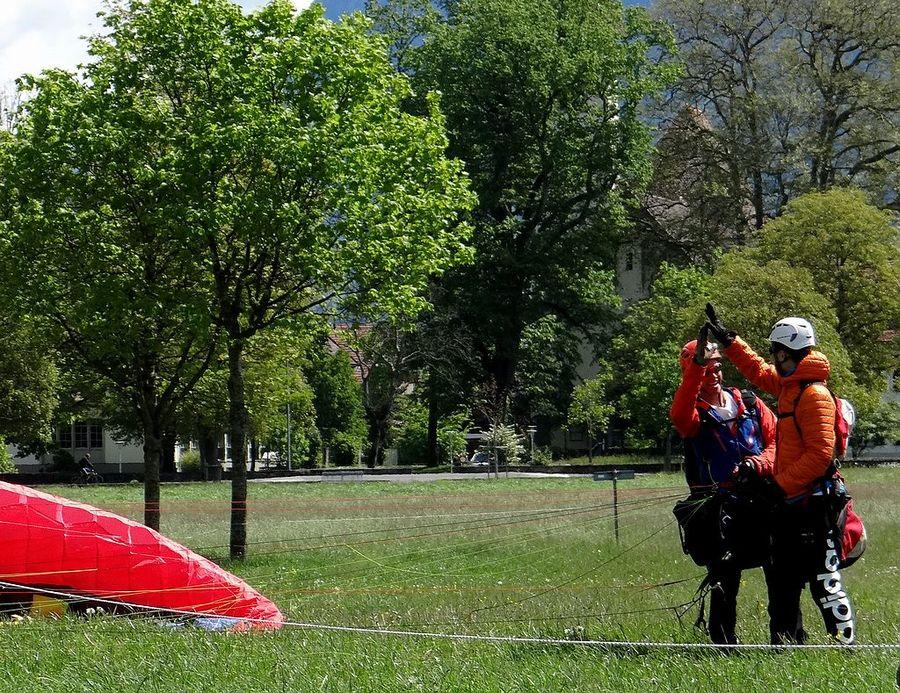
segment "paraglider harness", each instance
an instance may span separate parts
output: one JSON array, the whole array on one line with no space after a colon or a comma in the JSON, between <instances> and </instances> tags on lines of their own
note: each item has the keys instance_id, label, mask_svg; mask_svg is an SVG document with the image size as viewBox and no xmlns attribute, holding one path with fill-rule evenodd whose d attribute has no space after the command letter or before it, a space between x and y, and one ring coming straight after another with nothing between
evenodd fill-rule
<instances>
[{"instance_id":1,"label":"paraglider harness","mask_svg":"<svg viewBox=\"0 0 900 693\"><path fill-rule=\"evenodd\" d=\"M678 522L683 552L699 566L708 566L717 561L737 561L741 568L758 567L767 559L768 544L760 540L767 536L764 527L769 508L754 490L743 484L739 489L733 475L736 465L744 458L761 454L764 448L761 423L758 411L744 406L740 391L736 388L727 388L738 406L738 415L727 420L705 402L698 402L697 407L701 422L699 435L685 440L685 474L691 493L687 498L676 503L673 512Z\"/></svg>"},{"instance_id":2,"label":"paraglider harness","mask_svg":"<svg viewBox=\"0 0 900 693\"><path fill-rule=\"evenodd\" d=\"M785 500L787 505L821 503L824 508L826 529L832 530L839 541L837 548L841 568L849 567L864 553L867 541L866 531L861 518L856 512L844 479L840 473L840 465L846 453L855 420L855 411L848 401L836 396L829 388L835 407L835 446L833 460L823 476L811 485L810 490ZM802 441L803 435L795 416L796 409L803 394L810 385L817 384L826 385L820 381L802 382L791 412L777 414L779 419L793 418L798 435Z\"/></svg>"}]
</instances>

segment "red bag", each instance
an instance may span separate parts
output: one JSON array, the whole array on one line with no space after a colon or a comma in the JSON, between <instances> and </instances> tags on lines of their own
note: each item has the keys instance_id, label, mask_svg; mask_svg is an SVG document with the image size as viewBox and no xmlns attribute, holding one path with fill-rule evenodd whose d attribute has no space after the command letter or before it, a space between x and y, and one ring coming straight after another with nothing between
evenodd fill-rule
<instances>
[{"instance_id":1,"label":"red bag","mask_svg":"<svg viewBox=\"0 0 900 693\"><path fill-rule=\"evenodd\" d=\"M863 555L867 542L867 534L861 518L854 510L852 499L844 507L838 518L838 528L841 538L841 567L845 568L850 566Z\"/></svg>"}]
</instances>

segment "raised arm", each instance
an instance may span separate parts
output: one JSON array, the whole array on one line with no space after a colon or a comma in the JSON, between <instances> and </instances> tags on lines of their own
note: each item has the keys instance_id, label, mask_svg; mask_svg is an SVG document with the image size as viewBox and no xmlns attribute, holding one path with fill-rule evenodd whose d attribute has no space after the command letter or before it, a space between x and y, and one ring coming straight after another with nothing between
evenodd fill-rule
<instances>
[{"instance_id":1,"label":"raised arm","mask_svg":"<svg viewBox=\"0 0 900 693\"><path fill-rule=\"evenodd\" d=\"M698 434L700 426L700 419L696 409L696 404L705 370L704 366L691 361L685 365L682 381L676 391L669 413L669 417L679 434L684 438L691 438Z\"/></svg>"},{"instance_id":2,"label":"raised arm","mask_svg":"<svg viewBox=\"0 0 900 693\"><path fill-rule=\"evenodd\" d=\"M732 342L724 350L725 354L743 376L756 387L777 397L781 390L781 380L774 366L766 363L764 359L756 354L749 345L739 337L735 336Z\"/></svg>"}]
</instances>

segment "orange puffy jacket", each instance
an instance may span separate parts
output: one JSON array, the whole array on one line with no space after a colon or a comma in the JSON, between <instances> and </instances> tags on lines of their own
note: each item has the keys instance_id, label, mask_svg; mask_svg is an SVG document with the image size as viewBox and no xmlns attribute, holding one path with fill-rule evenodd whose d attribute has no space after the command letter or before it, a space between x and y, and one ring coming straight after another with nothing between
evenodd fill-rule
<instances>
[{"instance_id":1,"label":"orange puffy jacket","mask_svg":"<svg viewBox=\"0 0 900 693\"><path fill-rule=\"evenodd\" d=\"M760 389L777 397L777 443L773 477L788 498L803 494L811 490L814 482L824 476L833 460L835 440L835 404L832 395L824 384L830 372L828 358L820 352L813 351L801 361L794 373L788 376L780 376L773 365L768 364L741 339L737 338L723 351L745 378Z\"/></svg>"}]
</instances>

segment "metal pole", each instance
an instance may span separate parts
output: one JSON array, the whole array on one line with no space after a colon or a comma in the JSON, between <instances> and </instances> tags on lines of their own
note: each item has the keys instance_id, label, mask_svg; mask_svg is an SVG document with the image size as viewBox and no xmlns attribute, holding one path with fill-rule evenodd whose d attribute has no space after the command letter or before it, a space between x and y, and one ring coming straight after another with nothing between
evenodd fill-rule
<instances>
[{"instance_id":1,"label":"metal pole","mask_svg":"<svg viewBox=\"0 0 900 693\"><path fill-rule=\"evenodd\" d=\"M287 405L287 457L288 471L292 471L291 437L291 406L289 402Z\"/></svg>"},{"instance_id":2,"label":"metal pole","mask_svg":"<svg viewBox=\"0 0 900 693\"><path fill-rule=\"evenodd\" d=\"M615 538L618 545L619 543L619 521L618 516L617 493L617 483L618 471L613 469L612 479L613 491L614 521Z\"/></svg>"}]
</instances>

